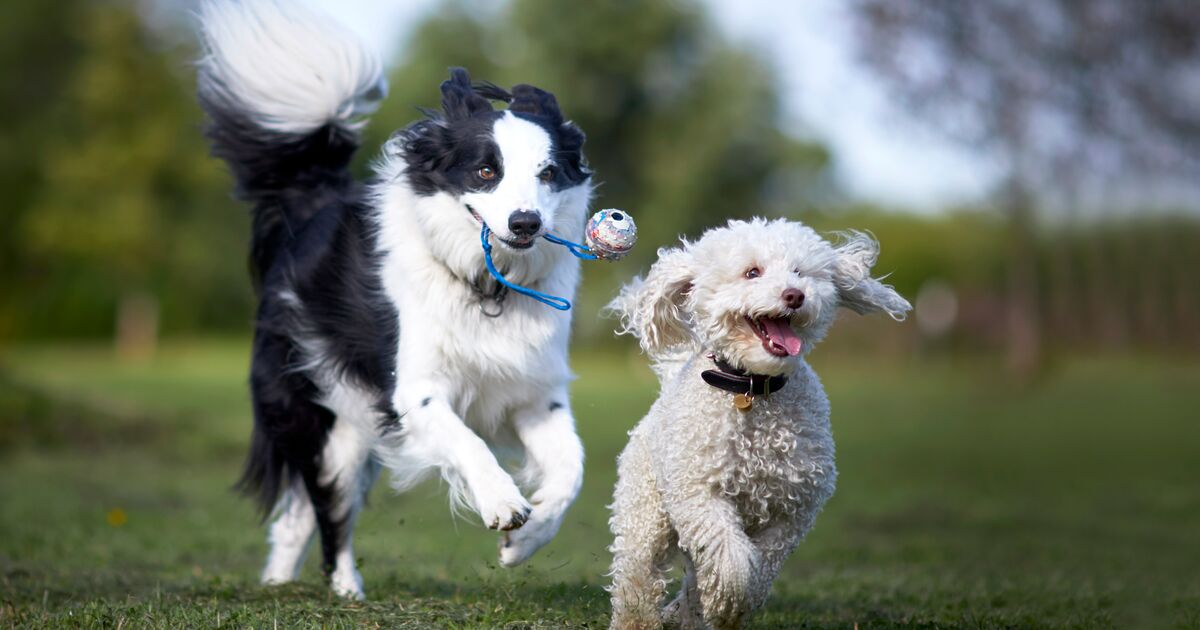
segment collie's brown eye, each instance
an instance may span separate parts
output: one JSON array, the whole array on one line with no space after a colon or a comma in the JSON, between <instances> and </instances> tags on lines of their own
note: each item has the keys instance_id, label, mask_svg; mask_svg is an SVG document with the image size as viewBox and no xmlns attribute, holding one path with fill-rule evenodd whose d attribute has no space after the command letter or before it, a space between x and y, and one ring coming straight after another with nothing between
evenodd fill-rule
<instances>
[{"instance_id":1,"label":"collie's brown eye","mask_svg":"<svg viewBox=\"0 0 1200 630\"><path fill-rule=\"evenodd\" d=\"M496 174L495 170L490 166L485 165L478 169L477 173L480 178L484 180L491 180L495 178Z\"/></svg>"},{"instance_id":2,"label":"collie's brown eye","mask_svg":"<svg viewBox=\"0 0 1200 630\"><path fill-rule=\"evenodd\" d=\"M744 277L748 279L755 279L761 276L761 271L759 267L752 267L744 272Z\"/></svg>"},{"instance_id":3,"label":"collie's brown eye","mask_svg":"<svg viewBox=\"0 0 1200 630\"><path fill-rule=\"evenodd\" d=\"M548 182L552 180L555 172L553 167L547 167L538 174L538 178L543 182Z\"/></svg>"}]
</instances>

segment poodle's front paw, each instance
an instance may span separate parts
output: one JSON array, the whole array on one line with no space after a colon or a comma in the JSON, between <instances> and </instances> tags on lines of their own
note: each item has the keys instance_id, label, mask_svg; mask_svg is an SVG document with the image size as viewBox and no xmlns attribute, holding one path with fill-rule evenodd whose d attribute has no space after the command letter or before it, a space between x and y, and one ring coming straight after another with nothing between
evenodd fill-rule
<instances>
[{"instance_id":1,"label":"poodle's front paw","mask_svg":"<svg viewBox=\"0 0 1200 630\"><path fill-rule=\"evenodd\" d=\"M512 567L522 563L528 559L538 550L552 539L557 532L561 523L561 513L551 515L544 504L539 504L535 508L528 521L523 527L518 530L505 533L501 538L499 546L499 563L506 567Z\"/></svg>"},{"instance_id":2,"label":"poodle's front paw","mask_svg":"<svg viewBox=\"0 0 1200 630\"><path fill-rule=\"evenodd\" d=\"M700 578L700 584L705 618L714 625L733 623L747 613L751 604L751 588L761 564L761 555L752 544L729 541L717 549L708 560Z\"/></svg>"},{"instance_id":3,"label":"poodle's front paw","mask_svg":"<svg viewBox=\"0 0 1200 630\"><path fill-rule=\"evenodd\" d=\"M479 514L485 526L489 528L504 531L514 530L523 526L528 519L533 508L525 499L512 481L506 478L507 483L497 483L491 490L482 492L476 502Z\"/></svg>"},{"instance_id":4,"label":"poodle's front paw","mask_svg":"<svg viewBox=\"0 0 1200 630\"><path fill-rule=\"evenodd\" d=\"M690 603L686 592L680 592L677 597L663 608L660 614L662 627L671 630L701 630L707 626L697 607Z\"/></svg>"}]
</instances>

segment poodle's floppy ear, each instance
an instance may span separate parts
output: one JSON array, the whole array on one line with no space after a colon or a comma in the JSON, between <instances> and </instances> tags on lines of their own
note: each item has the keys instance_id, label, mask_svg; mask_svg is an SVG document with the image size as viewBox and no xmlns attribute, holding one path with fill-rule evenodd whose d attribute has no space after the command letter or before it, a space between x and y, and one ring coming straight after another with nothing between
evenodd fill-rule
<instances>
[{"instance_id":1,"label":"poodle's floppy ear","mask_svg":"<svg viewBox=\"0 0 1200 630\"><path fill-rule=\"evenodd\" d=\"M834 281L838 289L840 304L860 314L882 311L898 321L902 321L911 309L911 304L891 287L871 277L870 272L879 254L879 245L873 237L865 233L852 231L841 234L843 242L835 248Z\"/></svg>"},{"instance_id":2,"label":"poodle's floppy ear","mask_svg":"<svg viewBox=\"0 0 1200 630\"><path fill-rule=\"evenodd\" d=\"M651 268L645 279L636 278L622 288L621 292L607 307L609 311L619 315L621 322L618 334L631 334L639 339L640 344L646 353L653 356L671 347L692 341L691 318L687 305L687 294L692 286L691 255L685 242L684 248L659 249L659 259Z\"/></svg>"}]
</instances>

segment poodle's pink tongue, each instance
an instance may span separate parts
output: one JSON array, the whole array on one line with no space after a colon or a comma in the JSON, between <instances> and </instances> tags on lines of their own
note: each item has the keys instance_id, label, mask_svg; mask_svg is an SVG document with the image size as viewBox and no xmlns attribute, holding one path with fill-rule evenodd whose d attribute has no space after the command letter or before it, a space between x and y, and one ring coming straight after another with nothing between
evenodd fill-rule
<instances>
[{"instance_id":1,"label":"poodle's pink tongue","mask_svg":"<svg viewBox=\"0 0 1200 630\"><path fill-rule=\"evenodd\" d=\"M802 350L802 341L791 327L789 319L785 318L767 318L763 317L760 321L770 343L786 351L788 356L797 356Z\"/></svg>"}]
</instances>

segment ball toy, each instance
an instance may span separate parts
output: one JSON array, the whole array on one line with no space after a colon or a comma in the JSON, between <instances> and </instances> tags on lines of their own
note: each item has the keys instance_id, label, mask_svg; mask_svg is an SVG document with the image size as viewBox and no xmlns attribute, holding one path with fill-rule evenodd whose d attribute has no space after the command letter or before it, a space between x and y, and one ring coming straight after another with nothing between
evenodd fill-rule
<instances>
[{"instance_id":1,"label":"ball toy","mask_svg":"<svg viewBox=\"0 0 1200 630\"><path fill-rule=\"evenodd\" d=\"M550 233L543 234L543 238L550 242L564 247L578 258L589 260L602 259L614 262L625 256L636 243L637 231L634 221L628 213L615 209L605 209L597 212L589 220L585 229L585 244L575 243ZM566 298L548 294L508 281L496 266L492 255L493 247L489 241L491 232L487 225L483 223L480 235L486 269L501 285L560 311L570 310L572 303ZM485 316L498 317L501 311L485 312ZM483 311L482 300L480 306Z\"/></svg>"},{"instance_id":2,"label":"ball toy","mask_svg":"<svg viewBox=\"0 0 1200 630\"><path fill-rule=\"evenodd\" d=\"M612 261L618 260L626 255L635 245L637 238L637 227L632 217L626 212L616 209L604 209L595 213L589 220L585 229L585 242L590 252L599 258Z\"/></svg>"}]
</instances>

